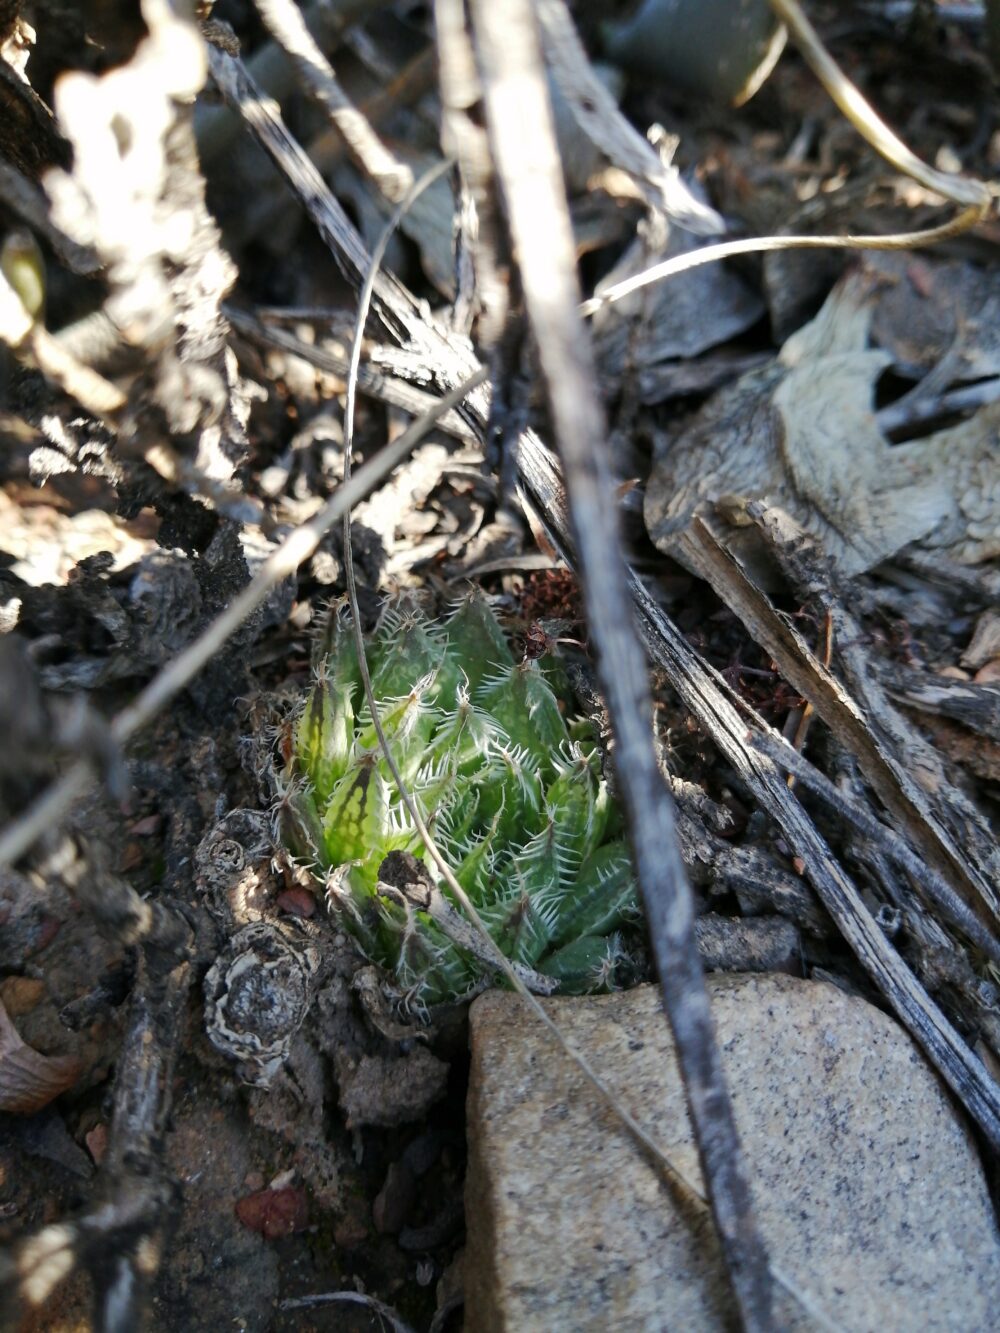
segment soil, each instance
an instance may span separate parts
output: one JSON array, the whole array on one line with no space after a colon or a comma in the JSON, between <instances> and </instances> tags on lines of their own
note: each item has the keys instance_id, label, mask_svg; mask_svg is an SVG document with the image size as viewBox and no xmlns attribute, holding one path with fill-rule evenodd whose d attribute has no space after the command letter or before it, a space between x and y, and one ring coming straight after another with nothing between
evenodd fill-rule
<instances>
[{"instance_id":1,"label":"soil","mask_svg":"<svg viewBox=\"0 0 1000 1333\"><path fill-rule=\"evenodd\" d=\"M232 469L225 503L192 493L135 457L120 457L107 430L0 348L0 815L15 819L81 751L93 757L100 781L17 865L0 871L0 998L22 1041L43 1056L72 1061L31 1075L64 1081L43 1107L0 1111L0 1246L11 1246L66 1218L94 1217L95 1198L121 1204L120 1184L154 1189L158 1206L89 1246L92 1258L9 1324L23 1331L96 1328L89 1271L105 1283L117 1252L150 1245L149 1329L366 1332L384 1325L368 1303L295 1303L335 1292L374 1298L413 1330L461 1328L466 1031L463 1011L433 1014L429 1026L392 999L324 902L322 889L273 844L265 763L309 679L311 642L327 603L344 592L343 548L336 530L121 754L103 726L244 588L269 549L333 495L342 475L344 378L280 348L232 334L248 404L245 459ZM355 512L352 539L363 615L370 621L387 589L415 587L437 607L470 575L489 593L531 654L568 639L584 710L590 673L576 579L539 548L479 448L437 433L394 482ZM836 227L835 202L853 230L918 228L934 213L855 139L792 51L743 109L673 104L652 80L633 79L622 104L635 125L664 124L680 133L679 165L694 172L714 205L748 232ZM904 41L853 6L815 6L834 53L918 153L990 178L1000 155L998 104L978 35L960 24L914 28ZM269 166L240 143L206 165L209 203L239 274L232 305L299 309L272 321L324 346L343 346L355 299L338 268ZM775 350L820 304L846 260L808 252L740 264L738 274L760 299L760 317L695 359L674 357L650 394L632 364L618 365L605 386L615 470L624 490L647 477L653 431L681 429L712 389ZM795 860L663 678L655 678L659 738L669 768L728 845L758 851L791 882L785 914L802 933L802 964L874 998L873 989L816 904L797 905ZM804 704L714 593L645 539L638 506L625 509L631 555L691 642L759 715L781 730ZM864 603L864 626L889 665L995 680L960 662L986 608L976 594L956 599L947 619L928 619L915 578L892 600ZM274 1019L279 1057L268 1069L232 1013L233 964L256 922L302 989ZM584 282L593 283L618 259L642 214L634 199L580 194L575 201ZM954 778L990 818L996 815L997 771L968 727L934 716L937 744L957 766ZM123 1055L138 1022L136 995L165 997L151 1027L163 1115L146 1121L122 1082L142 1066ZM403 67L429 38L421 6L399 6L366 28L382 60ZM64 327L101 303L95 279L71 275L47 246L49 328ZM447 304L426 234L409 231L389 251L392 269L435 308ZM57 4L36 5L38 94L48 100L56 73L75 63L59 45ZM371 457L401 429L402 409L360 398L355 462ZM401 104L386 130L415 151L436 138L433 120L419 101ZM168 907L163 930L190 930L182 964L167 936L137 945L135 902ZM949 248L950 259L989 270L999 237L992 221ZM697 886L701 910L737 918L747 902L706 873ZM253 57L267 37L246 4L216 4ZM294 90L282 99L286 118L305 142L320 132L318 112ZM361 98L376 83L359 38L343 57ZM980 1028L947 978L952 1017L972 1042ZM527 386L514 406L545 432L545 415ZM820 627L813 607L782 603L815 636ZM132 52L124 31L121 50L94 59L97 74ZM124 907L107 909L114 884L134 891ZM253 503L259 523L233 515L235 499ZM46 413L59 420L66 451L55 448ZM266 224L250 215L266 196L273 210ZM650 972L637 939L637 976Z\"/></svg>"}]
</instances>

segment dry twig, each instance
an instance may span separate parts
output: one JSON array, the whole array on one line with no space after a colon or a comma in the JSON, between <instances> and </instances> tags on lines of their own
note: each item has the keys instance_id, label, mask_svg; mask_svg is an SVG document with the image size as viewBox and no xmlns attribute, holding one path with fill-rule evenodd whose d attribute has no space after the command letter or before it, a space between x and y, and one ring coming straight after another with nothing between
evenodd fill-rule
<instances>
[{"instance_id":1,"label":"dry twig","mask_svg":"<svg viewBox=\"0 0 1000 1333\"><path fill-rule=\"evenodd\" d=\"M413 184L413 174L409 167L397 161L377 137L369 124L345 94L328 62L309 31L297 5L290 0L255 0L256 8L275 41L292 61L300 79L314 100L320 105L359 163L389 202L395 204L405 197Z\"/></svg>"}]
</instances>

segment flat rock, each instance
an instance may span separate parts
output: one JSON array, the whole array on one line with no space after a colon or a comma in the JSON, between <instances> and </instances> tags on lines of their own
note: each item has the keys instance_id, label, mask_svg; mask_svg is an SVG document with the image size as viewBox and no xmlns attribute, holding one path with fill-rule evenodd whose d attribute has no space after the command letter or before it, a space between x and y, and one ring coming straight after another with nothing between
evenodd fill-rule
<instances>
[{"instance_id":1,"label":"flat rock","mask_svg":"<svg viewBox=\"0 0 1000 1333\"><path fill-rule=\"evenodd\" d=\"M772 1260L840 1329L851 1331L995 1330L1000 1301L1000 1239L977 1152L947 1093L906 1033L884 1012L827 984L767 974L710 976L708 984L724 1067L752 1180L754 1201ZM692 1217L582 1076L516 996L493 991L478 999L471 1010L472 1076L469 1097L470 1164L467 1183L466 1328L481 1333L581 1330L722 1330L734 1323L715 1236L704 1215ZM550 1001L547 1009L688 1179L702 1185L671 1039L653 986L615 995ZM796 1331L819 1327L789 1296L779 1291L775 1325Z\"/></svg>"}]
</instances>

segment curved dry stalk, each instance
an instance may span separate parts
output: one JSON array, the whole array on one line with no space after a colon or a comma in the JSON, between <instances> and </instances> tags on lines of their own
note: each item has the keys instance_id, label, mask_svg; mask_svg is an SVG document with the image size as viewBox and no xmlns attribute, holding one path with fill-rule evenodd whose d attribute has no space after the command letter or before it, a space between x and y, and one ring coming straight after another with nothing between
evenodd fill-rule
<instances>
[{"instance_id":1,"label":"curved dry stalk","mask_svg":"<svg viewBox=\"0 0 1000 1333\"><path fill-rule=\"evenodd\" d=\"M581 316L589 317L605 306L613 304L641 289L700 266L740 255L792 249L833 249L901 251L938 243L961 234L982 221L989 203L985 207L978 205L967 208L941 226L908 232L879 235L778 235L740 239L712 244L690 252L672 257L610 287L600 294L580 303Z\"/></svg>"},{"instance_id":2,"label":"curved dry stalk","mask_svg":"<svg viewBox=\"0 0 1000 1333\"><path fill-rule=\"evenodd\" d=\"M770 0L771 7L787 27L810 67L838 108L860 134L885 160L932 191L959 205L987 211L994 196L989 187L980 181L941 172L923 162L890 129L831 57L797 0Z\"/></svg>"}]
</instances>

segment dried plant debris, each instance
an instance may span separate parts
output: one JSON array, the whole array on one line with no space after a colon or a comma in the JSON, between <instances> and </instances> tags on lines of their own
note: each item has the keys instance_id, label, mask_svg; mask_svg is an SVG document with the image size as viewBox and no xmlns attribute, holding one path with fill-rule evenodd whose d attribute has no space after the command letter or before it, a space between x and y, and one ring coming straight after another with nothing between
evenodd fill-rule
<instances>
[{"instance_id":1,"label":"dried plant debris","mask_svg":"<svg viewBox=\"0 0 1000 1333\"><path fill-rule=\"evenodd\" d=\"M75 1084L81 1071L81 1062L73 1056L46 1056L29 1046L22 1040L1 1002L0 1004L0 1111L26 1115L35 1113Z\"/></svg>"},{"instance_id":2,"label":"dried plant debris","mask_svg":"<svg viewBox=\"0 0 1000 1333\"><path fill-rule=\"evenodd\" d=\"M293 922L254 921L233 936L205 977L206 1025L210 1040L220 1051L238 1062L239 1073L249 1083L266 1088L288 1059L291 1042L308 1013L320 968L320 955L317 943L303 925Z\"/></svg>"},{"instance_id":3,"label":"dried plant debris","mask_svg":"<svg viewBox=\"0 0 1000 1333\"><path fill-rule=\"evenodd\" d=\"M735 271L720 264L703 265L664 283L643 289L622 300L599 308L594 316L595 348L602 374L616 384L624 373L635 376L639 400L655 404L677 391L676 361L691 359L746 332L764 314L764 303ZM615 267L596 287L595 296L660 261L698 249L703 243L689 233L652 219L640 228L640 235Z\"/></svg>"},{"instance_id":4,"label":"dried plant debris","mask_svg":"<svg viewBox=\"0 0 1000 1333\"><path fill-rule=\"evenodd\" d=\"M683 534L697 511L731 548L747 556L757 544L741 520L741 505L757 498L782 508L817 539L837 570L849 576L868 570L914 542L968 565L1000 555L1000 473L996 465L1000 407L989 403L966 421L905 444L891 446L880 427L874 409L874 384L894 359L888 351L868 345L881 285L878 275L860 268L837 284L820 313L787 341L775 362L716 394L677 439L659 435L656 461L647 491L644 517L656 545L683 560Z\"/></svg>"}]
</instances>

